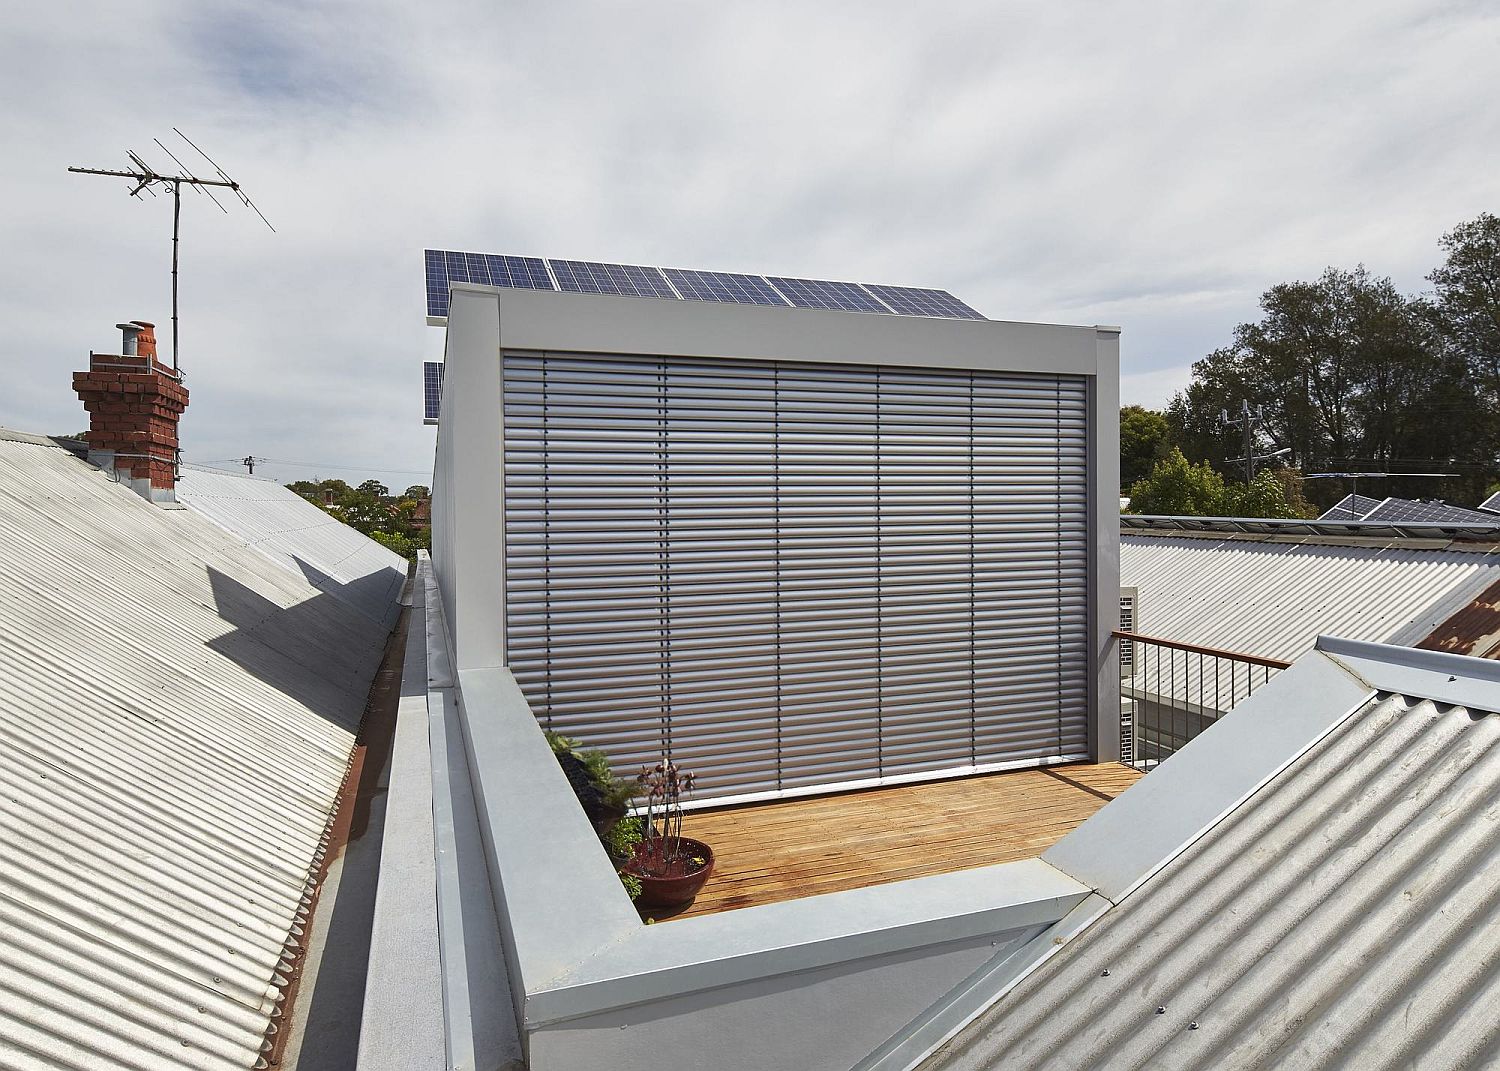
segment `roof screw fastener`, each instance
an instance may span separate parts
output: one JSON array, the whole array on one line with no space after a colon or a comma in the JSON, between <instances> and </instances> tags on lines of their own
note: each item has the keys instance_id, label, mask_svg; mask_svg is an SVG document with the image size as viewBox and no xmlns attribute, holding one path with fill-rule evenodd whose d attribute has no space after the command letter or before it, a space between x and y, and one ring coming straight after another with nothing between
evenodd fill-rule
<instances>
[{"instance_id":1,"label":"roof screw fastener","mask_svg":"<svg viewBox=\"0 0 1500 1071\"><path fill-rule=\"evenodd\" d=\"M1159 1015L1166 1013L1166 1008L1163 1006L1158 1006L1155 1013Z\"/></svg>"},{"instance_id":2,"label":"roof screw fastener","mask_svg":"<svg viewBox=\"0 0 1500 1071\"><path fill-rule=\"evenodd\" d=\"M1191 1021L1188 1028L1190 1030L1195 1030L1199 1029L1199 1023L1196 1021Z\"/></svg>"}]
</instances>

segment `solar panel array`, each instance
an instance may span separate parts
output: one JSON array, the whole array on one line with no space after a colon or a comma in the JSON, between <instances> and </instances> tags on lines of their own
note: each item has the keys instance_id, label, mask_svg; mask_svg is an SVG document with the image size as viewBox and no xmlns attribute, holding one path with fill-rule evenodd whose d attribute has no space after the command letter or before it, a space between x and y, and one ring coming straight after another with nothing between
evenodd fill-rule
<instances>
[{"instance_id":1,"label":"solar panel array","mask_svg":"<svg viewBox=\"0 0 1500 1071\"><path fill-rule=\"evenodd\" d=\"M1478 505L1478 510L1494 514L1500 514L1500 492L1497 492Z\"/></svg>"},{"instance_id":2,"label":"solar panel array","mask_svg":"<svg viewBox=\"0 0 1500 1071\"><path fill-rule=\"evenodd\" d=\"M424 423L437 423L439 415L444 365L439 362L423 362L423 371Z\"/></svg>"},{"instance_id":3,"label":"solar panel array","mask_svg":"<svg viewBox=\"0 0 1500 1071\"><path fill-rule=\"evenodd\" d=\"M1363 516L1363 520L1397 523L1478 524L1500 524L1500 519L1483 513L1449 505L1440 501L1424 501L1389 498Z\"/></svg>"},{"instance_id":4,"label":"solar panel array","mask_svg":"<svg viewBox=\"0 0 1500 1071\"><path fill-rule=\"evenodd\" d=\"M984 320L982 315L946 291L933 289L654 267L647 266L430 250L424 251L428 316L447 317L452 283L475 283L491 286L677 300L676 299L939 318Z\"/></svg>"}]
</instances>

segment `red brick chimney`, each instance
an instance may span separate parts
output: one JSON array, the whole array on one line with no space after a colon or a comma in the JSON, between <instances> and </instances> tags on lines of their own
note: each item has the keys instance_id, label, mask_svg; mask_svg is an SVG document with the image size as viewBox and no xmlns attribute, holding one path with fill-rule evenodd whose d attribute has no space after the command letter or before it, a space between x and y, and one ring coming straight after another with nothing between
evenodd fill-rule
<instances>
[{"instance_id":1,"label":"red brick chimney","mask_svg":"<svg viewBox=\"0 0 1500 1071\"><path fill-rule=\"evenodd\" d=\"M178 442L178 422L188 403L188 393L178 374L157 360L154 327L150 323L138 321L118 325L125 336L121 355L90 353L90 369L74 373L73 386L91 417L88 439L90 462L112 470L121 482L128 481L135 490L152 501L174 501Z\"/></svg>"}]
</instances>

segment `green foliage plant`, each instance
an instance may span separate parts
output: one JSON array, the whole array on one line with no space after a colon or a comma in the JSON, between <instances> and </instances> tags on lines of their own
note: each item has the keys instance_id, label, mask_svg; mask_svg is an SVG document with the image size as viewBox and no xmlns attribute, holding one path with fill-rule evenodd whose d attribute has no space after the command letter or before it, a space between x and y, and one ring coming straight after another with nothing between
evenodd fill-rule
<instances>
[{"instance_id":1,"label":"green foliage plant","mask_svg":"<svg viewBox=\"0 0 1500 1071\"><path fill-rule=\"evenodd\" d=\"M596 801L602 808L615 810L626 808L640 790L637 780L615 777L607 756L602 750L586 748L576 739L550 730L544 730L544 736L552 752L566 770L571 763L586 772ZM640 879L619 870L621 864L634 855L636 847L644 838L645 824L642 818L628 815L599 833L601 843L615 865L623 886L633 901L641 892Z\"/></svg>"}]
</instances>

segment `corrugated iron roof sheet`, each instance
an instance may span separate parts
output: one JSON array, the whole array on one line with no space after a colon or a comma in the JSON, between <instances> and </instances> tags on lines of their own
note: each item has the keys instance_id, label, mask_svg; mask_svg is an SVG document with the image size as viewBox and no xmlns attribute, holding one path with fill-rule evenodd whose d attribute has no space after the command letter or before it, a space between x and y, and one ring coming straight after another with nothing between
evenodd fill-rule
<instances>
[{"instance_id":1,"label":"corrugated iron roof sheet","mask_svg":"<svg viewBox=\"0 0 1500 1071\"><path fill-rule=\"evenodd\" d=\"M305 576L313 585L344 600L390 627L399 611L396 601L407 574L407 560L345 524L279 483L250 476L185 466L177 486L178 499L260 550Z\"/></svg>"},{"instance_id":2,"label":"corrugated iron roof sheet","mask_svg":"<svg viewBox=\"0 0 1500 1071\"><path fill-rule=\"evenodd\" d=\"M924 1066L936 1068L1438 1068L1493 1067L1500 1058L1500 1018L1493 1013L1500 987L1500 715L1382 693L1337 725L1327 736L970 1025Z\"/></svg>"},{"instance_id":3,"label":"corrugated iron roof sheet","mask_svg":"<svg viewBox=\"0 0 1500 1071\"><path fill-rule=\"evenodd\" d=\"M1123 533L1121 543L1121 584L1139 588L1136 632L1189 643L1290 661L1310 648L1320 633L1372 641L1414 643L1429 635L1438 625L1500 577L1500 554L1491 550L1419 549L1389 545L1339 546L1316 542L1140 535Z\"/></svg>"},{"instance_id":4,"label":"corrugated iron roof sheet","mask_svg":"<svg viewBox=\"0 0 1500 1071\"><path fill-rule=\"evenodd\" d=\"M279 997L279 966L342 780L387 629L193 512L154 506L63 449L8 437L0 445L0 720L0 1067L190 1069L254 1067Z\"/></svg>"},{"instance_id":5,"label":"corrugated iron roof sheet","mask_svg":"<svg viewBox=\"0 0 1500 1071\"><path fill-rule=\"evenodd\" d=\"M1500 581L1474 596L1472 600L1452 615L1416 646L1426 649L1489 658L1500 657Z\"/></svg>"}]
</instances>

